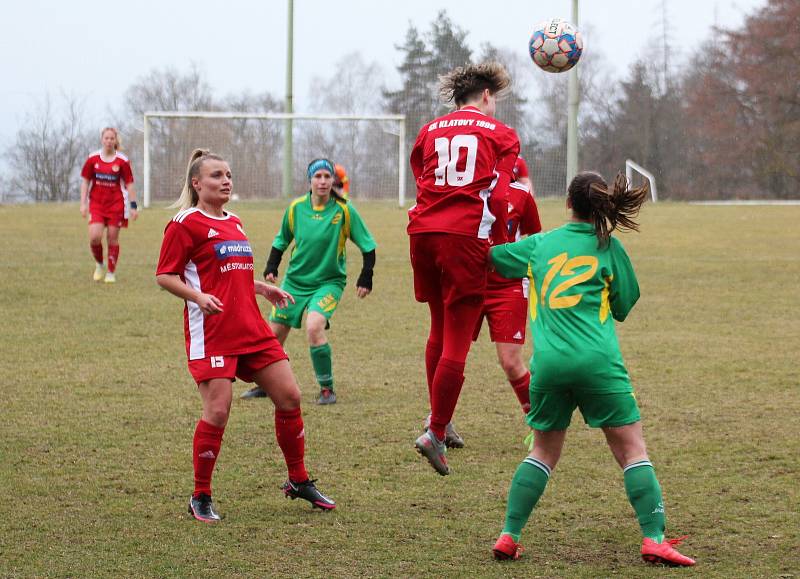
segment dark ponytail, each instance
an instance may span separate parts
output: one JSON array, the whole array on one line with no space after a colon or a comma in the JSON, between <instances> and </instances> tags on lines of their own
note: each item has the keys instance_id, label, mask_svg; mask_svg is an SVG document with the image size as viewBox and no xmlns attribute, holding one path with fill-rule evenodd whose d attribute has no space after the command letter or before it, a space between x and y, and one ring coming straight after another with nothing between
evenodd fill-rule
<instances>
[{"instance_id":1,"label":"dark ponytail","mask_svg":"<svg viewBox=\"0 0 800 579\"><path fill-rule=\"evenodd\" d=\"M631 189L624 174L618 172L611 191L601 175L593 172L582 172L574 177L568 188L568 195L573 212L577 218L589 221L593 224L600 248L608 246L611 233L615 230L639 230L638 223L634 220L650 191L649 182L642 187Z\"/></svg>"}]
</instances>

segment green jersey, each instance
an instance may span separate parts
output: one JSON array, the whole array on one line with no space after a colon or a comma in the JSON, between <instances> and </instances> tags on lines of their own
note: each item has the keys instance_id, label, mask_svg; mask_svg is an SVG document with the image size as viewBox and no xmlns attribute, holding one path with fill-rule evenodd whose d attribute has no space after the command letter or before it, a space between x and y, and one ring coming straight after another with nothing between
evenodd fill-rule
<instances>
[{"instance_id":1,"label":"green jersey","mask_svg":"<svg viewBox=\"0 0 800 579\"><path fill-rule=\"evenodd\" d=\"M296 289L310 291L326 284L337 283L344 287L346 280L346 239L351 239L363 253L375 250L376 244L358 212L352 204L343 202L332 196L323 207L312 207L311 192L293 201L285 212L280 230L273 243L273 247L284 252L290 244L294 244L285 278L286 284Z\"/></svg>"},{"instance_id":2,"label":"green jersey","mask_svg":"<svg viewBox=\"0 0 800 579\"><path fill-rule=\"evenodd\" d=\"M612 237L607 247L599 249L593 226L587 223L572 222L549 232L534 235L517 242L493 247L490 256L498 274L508 278L528 277L530 281L530 314L534 351L531 363L533 388L537 382L551 384L560 380L575 379L572 368L580 375L603 376L602 380L588 380L593 388L614 391L630 390L630 385L620 351L613 320L623 321L639 297L639 288L633 268L621 242Z\"/></svg>"}]
</instances>

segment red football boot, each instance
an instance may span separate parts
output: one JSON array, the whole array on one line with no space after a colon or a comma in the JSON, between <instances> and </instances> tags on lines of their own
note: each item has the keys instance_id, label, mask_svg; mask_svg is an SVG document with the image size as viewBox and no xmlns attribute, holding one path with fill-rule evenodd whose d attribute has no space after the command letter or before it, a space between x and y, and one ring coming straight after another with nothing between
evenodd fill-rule
<instances>
[{"instance_id":1,"label":"red football boot","mask_svg":"<svg viewBox=\"0 0 800 579\"><path fill-rule=\"evenodd\" d=\"M672 546L679 545L686 536L676 539L665 539L662 543L658 543L649 538L644 538L641 549L641 553L642 557L646 562L671 566L694 566L696 561L681 554Z\"/></svg>"},{"instance_id":2,"label":"red football boot","mask_svg":"<svg viewBox=\"0 0 800 579\"><path fill-rule=\"evenodd\" d=\"M508 534L501 534L493 548L493 555L496 560L519 560L520 554L523 550L522 546L514 541L512 537Z\"/></svg>"}]
</instances>

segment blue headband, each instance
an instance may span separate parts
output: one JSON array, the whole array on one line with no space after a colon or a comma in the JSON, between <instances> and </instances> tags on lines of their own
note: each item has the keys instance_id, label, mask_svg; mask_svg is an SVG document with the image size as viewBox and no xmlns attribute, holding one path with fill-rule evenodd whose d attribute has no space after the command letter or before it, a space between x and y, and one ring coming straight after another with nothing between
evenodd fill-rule
<instances>
[{"instance_id":1,"label":"blue headband","mask_svg":"<svg viewBox=\"0 0 800 579\"><path fill-rule=\"evenodd\" d=\"M327 170L332 176L334 173L334 168L332 163L327 159L316 159L309 164L307 172L308 180L310 181L315 173L320 170Z\"/></svg>"}]
</instances>

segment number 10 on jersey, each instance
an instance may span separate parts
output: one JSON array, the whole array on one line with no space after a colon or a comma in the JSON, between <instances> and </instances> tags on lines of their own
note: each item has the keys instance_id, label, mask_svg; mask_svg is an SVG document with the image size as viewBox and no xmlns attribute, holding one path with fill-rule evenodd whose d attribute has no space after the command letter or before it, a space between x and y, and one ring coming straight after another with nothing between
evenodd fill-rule
<instances>
[{"instance_id":1,"label":"number 10 on jersey","mask_svg":"<svg viewBox=\"0 0 800 579\"><path fill-rule=\"evenodd\" d=\"M455 187L465 186L474 180L478 141L476 135L457 135L450 139L444 137L436 138L434 143L438 158L438 165L434 172L435 178L435 185L440 186L447 185ZM457 167L463 150L466 150L466 159L463 170L459 171Z\"/></svg>"}]
</instances>

